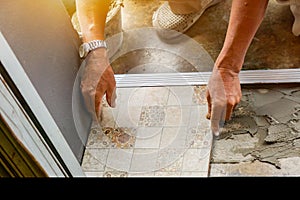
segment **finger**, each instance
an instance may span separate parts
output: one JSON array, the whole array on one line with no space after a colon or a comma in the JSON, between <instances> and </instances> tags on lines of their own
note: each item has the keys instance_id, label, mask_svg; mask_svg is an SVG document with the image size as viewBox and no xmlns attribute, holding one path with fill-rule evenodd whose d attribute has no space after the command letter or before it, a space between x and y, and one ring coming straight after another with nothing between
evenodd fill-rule
<instances>
[{"instance_id":1,"label":"finger","mask_svg":"<svg viewBox=\"0 0 300 200\"><path fill-rule=\"evenodd\" d=\"M226 121L231 119L231 117L235 109L239 102L240 102L241 98L240 96L230 96L228 99L227 107L226 116Z\"/></svg>"},{"instance_id":2,"label":"finger","mask_svg":"<svg viewBox=\"0 0 300 200\"><path fill-rule=\"evenodd\" d=\"M112 88L114 89L109 88L106 92L106 99L109 105L114 108L115 106L116 108L116 97L117 99L116 92L116 87Z\"/></svg>"},{"instance_id":3,"label":"finger","mask_svg":"<svg viewBox=\"0 0 300 200\"><path fill-rule=\"evenodd\" d=\"M214 135L217 136L220 134L220 125L222 126L224 124L225 118L225 113L226 108L223 106L219 104L214 104L212 105L211 118L211 129Z\"/></svg>"},{"instance_id":4,"label":"finger","mask_svg":"<svg viewBox=\"0 0 300 200\"><path fill-rule=\"evenodd\" d=\"M95 98L95 102L94 107L97 118L99 118L100 117L101 109L102 100L105 93L105 92L104 88L102 84L98 84L95 97L94 100Z\"/></svg>"},{"instance_id":5,"label":"finger","mask_svg":"<svg viewBox=\"0 0 300 200\"><path fill-rule=\"evenodd\" d=\"M82 94L84 101L87 111L91 114L93 121L96 120L96 114L94 108L95 102L94 100L95 96L95 92L90 88L88 88L84 86L81 87L82 93Z\"/></svg>"},{"instance_id":6,"label":"finger","mask_svg":"<svg viewBox=\"0 0 300 200\"><path fill-rule=\"evenodd\" d=\"M226 115L225 119L226 121L230 120L232 114L235 107L235 104L236 106L234 99L233 101L231 97L230 99L228 99L227 107L226 111Z\"/></svg>"},{"instance_id":7,"label":"finger","mask_svg":"<svg viewBox=\"0 0 300 200\"><path fill-rule=\"evenodd\" d=\"M207 88L206 93L206 97L208 105L208 111L206 115L206 118L209 119L211 118L211 106L212 108L211 101L211 97L209 92Z\"/></svg>"}]
</instances>

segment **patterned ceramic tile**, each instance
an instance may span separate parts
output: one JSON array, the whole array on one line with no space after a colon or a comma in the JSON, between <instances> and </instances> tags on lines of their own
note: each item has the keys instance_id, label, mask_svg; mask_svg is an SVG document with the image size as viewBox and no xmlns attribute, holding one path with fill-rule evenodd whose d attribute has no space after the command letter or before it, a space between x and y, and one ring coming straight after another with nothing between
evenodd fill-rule
<instances>
[{"instance_id":1,"label":"patterned ceramic tile","mask_svg":"<svg viewBox=\"0 0 300 200\"><path fill-rule=\"evenodd\" d=\"M206 95L206 86L195 86L194 89L193 99L193 103L200 105L205 105L207 104Z\"/></svg>"},{"instance_id":2,"label":"patterned ceramic tile","mask_svg":"<svg viewBox=\"0 0 300 200\"><path fill-rule=\"evenodd\" d=\"M190 177L201 177L205 176L208 169L208 157L205 157L209 150L209 122L205 117L207 110L207 106L195 101L195 87L185 86L182 87L121 88L117 94L117 108L110 108L104 101L103 105L102 116L99 127L92 129L87 142L87 148L82 166L88 176L93 177L177 177L183 176Z\"/></svg>"},{"instance_id":3,"label":"patterned ceramic tile","mask_svg":"<svg viewBox=\"0 0 300 200\"><path fill-rule=\"evenodd\" d=\"M109 151L108 149L96 148L88 148L90 149L86 149L86 150L83 157L82 164L82 169L85 171L104 171L104 167L106 162Z\"/></svg>"},{"instance_id":4,"label":"patterned ceramic tile","mask_svg":"<svg viewBox=\"0 0 300 200\"><path fill-rule=\"evenodd\" d=\"M109 148L111 145L111 140L104 134L103 130L99 127L94 127L90 132L86 146L86 148Z\"/></svg>"},{"instance_id":5,"label":"patterned ceramic tile","mask_svg":"<svg viewBox=\"0 0 300 200\"><path fill-rule=\"evenodd\" d=\"M161 149L159 152L157 161L156 166L157 164L157 171L164 172L178 172L182 171L183 156L186 149Z\"/></svg>"},{"instance_id":6,"label":"patterned ceramic tile","mask_svg":"<svg viewBox=\"0 0 300 200\"><path fill-rule=\"evenodd\" d=\"M164 124L165 118L165 108L162 106L143 106L141 112L140 117L139 126L145 126L149 127L156 126L161 126Z\"/></svg>"},{"instance_id":7,"label":"patterned ceramic tile","mask_svg":"<svg viewBox=\"0 0 300 200\"><path fill-rule=\"evenodd\" d=\"M196 126L198 127L190 127L188 131L189 131L187 138L186 148L193 148L191 149L200 148L211 148L212 133L211 133L210 129L205 129L201 126Z\"/></svg>"},{"instance_id":8,"label":"patterned ceramic tile","mask_svg":"<svg viewBox=\"0 0 300 200\"><path fill-rule=\"evenodd\" d=\"M104 127L102 128L104 135L110 139L110 141L111 147L118 148L124 148L122 149L129 148L133 148L134 146L135 141L136 137L136 129L134 128L121 127L115 128L108 127Z\"/></svg>"},{"instance_id":9,"label":"patterned ceramic tile","mask_svg":"<svg viewBox=\"0 0 300 200\"><path fill-rule=\"evenodd\" d=\"M123 178L128 177L128 172L124 171L111 170L107 170L109 171L105 171L103 174L103 177L110 178Z\"/></svg>"}]
</instances>

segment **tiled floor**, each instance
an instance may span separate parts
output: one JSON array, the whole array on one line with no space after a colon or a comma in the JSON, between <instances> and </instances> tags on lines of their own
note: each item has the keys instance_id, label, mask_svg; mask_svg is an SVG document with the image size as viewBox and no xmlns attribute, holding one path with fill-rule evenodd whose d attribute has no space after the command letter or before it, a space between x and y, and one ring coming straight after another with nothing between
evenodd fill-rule
<instances>
[{"instance_id":1,"label":"tiled floor","mask_svg":"<svg viewBox=\"0 0 300 200\"><path fill-rule=\"evenodd\" d=\"M276 132L276 121L268 121L272 124L264 124L264 115L269 115L274 118L291 119L282 123L290 122L296 124L293 133L299 133L299 85L283 89L269 88L260 85L244 91L244 96L238 111L248 108L245 100L256 108L255 114L251 113L234 122L248 122L246 123L233 123L238 130L232 131L216 142L210 159L212 136L209 129L209 121L205 119L207 109L204 86L118 88L117 108L110 108L103 102L101 119L100 128L95 126L90 133L82 163L82 167L88 177L186 177L229 176L276 176L300 175L299 164L300 160L299 153L292 152L299 149L299 137L291 141L293 151L288 150L290 144L281 146L277 155L276 153L281 143L271 143L261 146L265 140L275 137L280 136L283 132ZM291 30L293 18L288 7L284 6L278 6L274 1L270 1L265 18L254 39L245 58L243 69L262 69L299 68L299 56L300 38L292 35ZM229 17L231 0L226 0L207 10L192 28L185 33L188 36L200 44L209 54L214 61L223 45ZM165 72L160 70L165 63L177 72L193 72L193 68L182 61L182 57L175 57L168 52L145 49L139 49L128 53L112 64L113 69L119 74L127 73L131 69L140 65L147 66L144 72ZM152 27L152 14L163 1L157 0L125 0L122 15L123 29L126 33L137 28ZM269 126L272 134L269 138L265 136ZM280 169L275 167L274 163L282 164ZM249 151L246 156L241 152Z\"/></svg>"},{"instance_id":2,"label":"tiled floor","mask_svg":"<svg viewBox=\"0 0 300 200\"><path fill-rule=\"evenodd\" d=\"M131 88L119 88L117 91L117 108L109 108L104 101L102 111L103 117L100 122L101 130L95 126L90 135L83 160L82 167L87 176L106 177L124 176L128 177L139 176L153 177L172 176L180 176L207 177L209 165L211 144L211 136L209 128L209 122L205 117L207 109L205 102L205 86L184 86L180 87L153 87Z\"/></svg>"}]
</instances>

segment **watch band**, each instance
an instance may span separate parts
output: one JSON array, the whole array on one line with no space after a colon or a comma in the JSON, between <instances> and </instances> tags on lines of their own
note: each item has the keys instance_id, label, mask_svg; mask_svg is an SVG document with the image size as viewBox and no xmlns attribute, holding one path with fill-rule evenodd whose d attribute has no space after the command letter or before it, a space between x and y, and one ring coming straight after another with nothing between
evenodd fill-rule
<instances>
[{"instance_id":1,"label":"watch band","mask_svg":"<svg viewBox=\"0 0 300 200\"><path fill-rule=\"evenodd\" d=\"M85 43L82 44L79 49L79 53L81 58L85 58L88 54L91 51L98 48L107 48L107 45L105 41L103 40L92 40L92 41Z\"/></svg>"}]
</instances>

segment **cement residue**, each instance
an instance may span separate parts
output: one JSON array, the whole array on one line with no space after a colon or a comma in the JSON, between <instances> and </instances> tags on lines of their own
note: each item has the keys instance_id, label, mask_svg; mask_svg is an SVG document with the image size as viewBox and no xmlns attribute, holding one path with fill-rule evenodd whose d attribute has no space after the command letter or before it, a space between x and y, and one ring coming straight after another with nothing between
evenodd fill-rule
<instances>
[{"instance_id":1,"label":"cement residue","mask_svg":"<svg viewBox=\"0 0 300 200\"><path fill-rule=\"evenodd\" d=\"M300 105L299 101L300 87L293 88L295 89L287 88L249 89L243 89L243 97L241 102L235 110L231 120L225 123L222 129L220 137L216 140L212 157L212 162L219 163L235 163L240 158L239 162L259 160L259 161L269 163L278 168L281 168L279 160L283 158L296 157L300 157Z\"/></svg>"}]
</instances>

